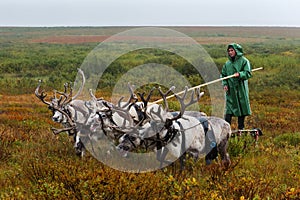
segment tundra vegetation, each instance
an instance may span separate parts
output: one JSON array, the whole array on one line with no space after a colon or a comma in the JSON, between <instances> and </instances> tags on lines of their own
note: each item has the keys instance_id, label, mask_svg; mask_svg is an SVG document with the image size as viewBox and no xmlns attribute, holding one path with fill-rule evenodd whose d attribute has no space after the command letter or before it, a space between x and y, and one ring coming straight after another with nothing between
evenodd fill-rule
<instances>
[{"instance_id":1,"label":"tundra vegetation","mask_svg":"<svg viewBox=\"0 0 300 200\"><path fill-rule=\"evenodd\" d=\"M84 27L29 28L0 27L0 34L0 199L170 199L300 199L300 193L300 113L300 28L252 27L179 27L173 28L193 38L202 45L211 56L220 70L226 59L226 45L231 42L241 43L253 68L264 67L263 71L255 72L249 83L252 114L246 121L246 128L261 128L264 134L256 143L250 135L230 138L228 150L231 160L231 166L225 171L221 164L221 160L215 161L208 167L203 161L194 162L191 158L186 161L186 169L180 172L178 163L158 171L146 173L127 173L115 170L103 164L88 153L82 159L74 154L73 139L66 134L54 135L49 128L58 126L51 118L51 111L33 95L39 79L43 79L43 88L51 93L53 89L63 91L63 83L74 81L77 71L87 54L102 41L111 35L127 29L130 27L112 27L108 28ZM201 77L195 74L193 67L174 54L160 50L144 49L125 54L112 63L103 75L95 95L105 98L110 97L113 84L127 71L135 66L147 63L160 63L173 67L185 76L193 86L203 83ZM199 102L200 108L209 115L211 110L209 96L204 95ZM176 110L180 107L175 100L168 105ZM153 86L149 85L139 89L147 91ZM232 130L237 129L233 123Z\"/></svg>"}]
</instances>

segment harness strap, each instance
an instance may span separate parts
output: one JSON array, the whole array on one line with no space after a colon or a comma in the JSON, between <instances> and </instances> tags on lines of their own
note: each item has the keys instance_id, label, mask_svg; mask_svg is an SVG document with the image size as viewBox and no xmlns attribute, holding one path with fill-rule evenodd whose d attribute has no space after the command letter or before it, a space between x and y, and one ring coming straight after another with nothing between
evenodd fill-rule
<instances>
[{"instance_id":1,"label":"harness strap","mask_svg":"<svg viewBox=\"0 0 300 200\"><path fill-rule=\"evenodd\" d=\"M130 136L126 135L127 137L127 138L133 146L135 149L136 147L136 146L132 140L131 141Z\"/></svg>"},{"instance_id":2,"label":"harness strap","mask_svg":"<svg viewBox=\"0 0 300 200\"><path fill-rule=\"evenodd\" d=\"M205 134L206 137L209 128L208 125L209 124L208 121L207 117L199 117L198 119L203 127Z\"/></svg>"},{"instance_id":3,"label":"harness strap","mask_svg":"<svg viewBox=\"0 0 300 200\"><path fill-rule=\"evenodd\" d=\"M113 119L111 111L110 110L110 114L106 114L106 115L111 123L116 126L118 126L114 120Z\"/></svg>"},{"instance_id":4,"label":"harness strap","mask_svg":"<svg viewBox=\"0 0 300 200\"><path fill-rule=\"evenodd\" d=\"M101 129L103 132L106 137L107 135L107 133L105 129L104 128L104 121L100 113L98 112L95 113L98 114L99 117L101 122Z\"/></svg>"},{"instance_id":5,"label":"harness strap","mask_svg":"<svg viewBox=\"0 0 300 200\"><path fill-rule=\"evenodd\" d=\"M142 121L144 119L144 115L142 111L140 110L138 105L137 104L133 104L133 106L135 109L137 113L138 118L138 122Z\"/></svg>"},{"instance_id":6,"label":"harness strap","mask_svg":"<svg viewBox=\"0 0 300 200\"><path fill-rule=\"evenodd\" d=\"M186 150L185 147L186 138L184 132L180 135L182 135L181 150L180 154L182 155L185 151ZM183 128L182 124L178 121L175 121L179 124L181 131L179 132L182 132Z\"/></svg>"},{"instance_id":7,"label":"harness strap","mask_svg":"<svg viewBox=\"0 0 300 200\"><path fill-rule=\"evenodd\" d=\"M151 145L157 144L157 140L154 140L150 138L146 140L142 140L141 142L145 144L146 151L147 149L148 151L148 147L153 146ZM152 142L149 144L148 141ZM161 146L160 148L162 148Z\"/></svg>"},{"instance_id":8,"label":"harness strap","mask_svg":"<svg viewBox=\"0 0 300 200\"><path fill-rule=\"evenodd\" d=\"M181 123L178 121L174 121L179 125L180 129L181 130L178 130L173 127L172 128L168 130L167 135L168 137L168 135L170 136L166 139L169 139L165 142L172 141L178 133L183 131L183 127ZM170 130L171 134L168 134Z\"/></svg>"}]
</instances>

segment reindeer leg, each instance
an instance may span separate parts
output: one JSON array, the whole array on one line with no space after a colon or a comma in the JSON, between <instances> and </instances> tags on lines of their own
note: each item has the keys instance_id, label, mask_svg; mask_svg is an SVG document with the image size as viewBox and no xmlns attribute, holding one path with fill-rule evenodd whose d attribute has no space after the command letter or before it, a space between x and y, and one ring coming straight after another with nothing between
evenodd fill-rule
<instances>
[{"instance_id":1,"label":"reindeer leg","mask_svg":"<svg viewBox=\"0 0 300 200\"><path fill-rule=\"evenodd\" d=\"M164 148L160 149L160 157L158 158L157 156L157 158L160 162L160 168L164 167L163 166L164 161L165 162L168 163L165 159L167 154L169 151L169 149L162 147Z\"/></svg>"},{"instance_id":2,"label":"reindeer leg","mask_svg":"<svg viewBox=\"0 0 300 200\"><path fill-rule=\"evenodd\" d=\"M160 160L160 168L162 168L163 163L161 159L162 157L163 150L162 143L158 141L156 143L156 147L157 151L156 154L156 158L159 162Z\"/></svg>"},{"instance_id":3,"label":"reindeer leg","mask_svg":"<svg viewBox=\"0 0 300 200\"><path fill-rule=\"evenodd\" d=\"M184 165L186 158L186 152L184 152L180 157L180 172L184 170Z\"/></svg>"},{"instance_id":4,"label":"reindeer leg","mask_svg":"<svg viewBox=\"0 0 300 200\"><path fill-rule=\"evenodd\" d=\"M84 149L85 149L83 142L82 142L80 137L78 133L77 133L75 137L74 135L75 140L75 144L74 146L76 155L83 157L84 153Z\"/></svg>"},{"instance_id":5,"label":"reindeer leg","mask_svg":"<svg viewBox=\"0 0 300 200\"><path fill-rule=\"evenodd\" d=\"M227 138L223 140L223 142L222 140L218 146L218 150L222 160L222 165L223 163L224 167L228 168L231 162L230 159L228 152L227 154L228 138Z\"/></svg>"},{"instance_id":6,"label":"reindeer leg","mask_svg":"<svg viewBox=\"0 0 300 200\"><path fill-rule=\"evenodd\" d=\"M217 157L218 153L218 149L219 148L215 147L212 149L211 150L205 157L206 165L210 165L212 160L213 160Z\"/></svg>"}]
</instances>

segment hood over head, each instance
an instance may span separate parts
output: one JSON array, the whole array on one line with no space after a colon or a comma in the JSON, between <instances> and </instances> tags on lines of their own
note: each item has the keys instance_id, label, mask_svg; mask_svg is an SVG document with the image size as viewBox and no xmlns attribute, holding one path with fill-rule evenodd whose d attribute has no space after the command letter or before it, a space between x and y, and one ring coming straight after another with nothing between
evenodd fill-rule
<instances>
[{"instance_id":1,"label":"hood over head","mask_svg":"<svg viewBox=\"0 0 300 200\"><path fill-rule=\"evenodd\" d=\"M236 43L232 43L227 46L227 51L231 46L236 52L236 54L238 57L243 56L243 49L241 45Z\"/></svg>"}]
</instances>

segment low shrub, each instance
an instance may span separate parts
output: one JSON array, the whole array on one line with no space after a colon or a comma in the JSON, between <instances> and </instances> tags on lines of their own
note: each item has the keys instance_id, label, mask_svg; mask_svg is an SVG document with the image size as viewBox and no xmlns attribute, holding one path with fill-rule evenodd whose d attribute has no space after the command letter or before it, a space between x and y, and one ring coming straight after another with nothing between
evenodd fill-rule
<instances>
[{"instance_id":1,"label":"low shrub","mask_svg":"<svg viewBox=\"0 0 300 200\"><path fill-rule=\"evenodd\" d=\"M295 132L297 133L287 133L277 136L274 140L274 144L278 146L279 147L285 147L289 145L293 146L295 147L300 146L300 132Z\"/></svg>"}]
</instances>

